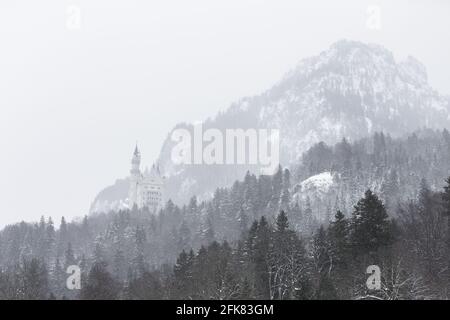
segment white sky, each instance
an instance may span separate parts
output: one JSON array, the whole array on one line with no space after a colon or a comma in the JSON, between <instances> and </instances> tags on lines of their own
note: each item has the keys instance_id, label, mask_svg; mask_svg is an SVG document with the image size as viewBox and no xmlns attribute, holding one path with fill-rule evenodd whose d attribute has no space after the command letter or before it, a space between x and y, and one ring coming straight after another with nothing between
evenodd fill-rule
<instances>
[{"instance_id":1,"label":"white sky","mask_svg":"<svg viewBox=\"0 0 450 320\"><path fill-rule=\"evenodd\" d=\"M243 96L257 94L270 86L302 58L317 54L334 42L343 38L379 43L392 50L399 59L411 53L427 66L430 83L441 92L450 94L450 65L449 16L450 2L443 0L350 1L248 0L140 0L0 0L0 226L21 220L36 221L42 215L52 215L57 222L63 214L69 218L86 214L92 200L99 190L128 174L130 157L136 140L140 143L145 163L150 164L157 156L166 135L177 122L202 120ZM368 5L378 5L381 9L381 30L371 30L366 27ZM80 30L67 29L68 10L72 5L81 10Z\"/></svg>"}]
</instances>

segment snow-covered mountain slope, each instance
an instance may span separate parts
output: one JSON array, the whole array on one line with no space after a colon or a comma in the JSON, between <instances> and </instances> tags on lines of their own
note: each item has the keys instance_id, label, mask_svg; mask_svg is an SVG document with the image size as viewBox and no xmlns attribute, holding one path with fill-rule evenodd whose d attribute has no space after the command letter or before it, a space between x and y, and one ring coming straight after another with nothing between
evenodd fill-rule
<instances>
[{"instance_id":1,"label":"snow-covered mountain slope","mask_svg":"<svg viewBox=\"0 0 450 320\"><path fill-rule=\"evenodd\" d=\"M395 61L393 54L381 46L343 40L333 44L330 48L316 56L303 60L274 86L258 96L244 98L233 104L226 111L207 121L203 125L204 129L215 128L222 130L235 128L280 129L280 160L282 165L287 166L298 161L302 153L320 140L332 145L345 137L352 141L380 130L396 137L423 127L438 128L450 127L450 100L433 90L428 83L426 69L422 64L412 57L400 62ZM186 202L192 194L204 198L212 193L216 187L227 186L242 178L247 170L258 173L259 166L239 165L176 165L171 158L171 152L175 144L168 136L163 145L159 159L159 163L163 173L167 176L167 197L178 203ZM192 125L184 123L175 127L192 130Z\"/></svg>"},{"instance_id":2,"label":"snow-covered mountain slope","mask_svg":"<svg viewBox=\"0 0 450 320\"><path fill-rule=\"evenodd\" d=\"M128 209L128 204L127 200L130 182L129 183L129 179L120 179L115 182L115 184L104 189L98 194L91 205L90 209L90 213L97 213L113 211L118 211L124 209Z\"/></svg>"},{"instance_id":3,"label":"snow-covered mountain slope","mask_svg":"<svg viewBox=\"0 0 450 320\"><path fill-rule=\"evenodd\" d=\"M244 98L230 107L227 111L204 123L204 128L256 128L279 129L281 146L280 155L281 163L288 166L299 159L302 153L315 143L322 141L333 145L344 137L354 140L378 131L389 133L393 136L398 136L422 127L439 128L450 127L450 105L448 97L444 97L431 88L427 81L426 67L410 56L403 62L396 62L392 53L381 46L343 40L334 44L327 50L314 57L303 60L280 81L275 86L258 96ZM171 160L170 155L174 144L168 137L163 146L159 161L162 169L169 177L168 181L169 195L174 199L184 201L193 194L206 195L213 191L215 187L227 185L242 177L247 169L257 171L255 167L247 166L207 166L175 165ZM188 180L190 186L180 188ZM190 128L186 123L176 126Z\"/></svg>"}]
</instances>

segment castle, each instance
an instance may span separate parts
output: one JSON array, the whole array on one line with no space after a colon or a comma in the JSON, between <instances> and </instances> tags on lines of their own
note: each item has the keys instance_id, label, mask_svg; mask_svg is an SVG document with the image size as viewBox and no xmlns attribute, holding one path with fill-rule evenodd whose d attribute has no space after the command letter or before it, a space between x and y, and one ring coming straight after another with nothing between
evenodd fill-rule
<instances>
[{"instance_id":1,"label":"castle","mask_svg":"<svg viewBox=\"0 0 450 320\"><path fill-rule=\"evenodd\" d=\"M153 165L150 171L147 169L142 173L140 169L141 155L137 146L136 146L131 163L132 165L130 173L130 184L128 202L130 208L132 208L136 205L140 209L146 207L152 212L156 212L163 207L164 191L164 178L161 174L158 166Z\"/></svg>"}]
</instances>

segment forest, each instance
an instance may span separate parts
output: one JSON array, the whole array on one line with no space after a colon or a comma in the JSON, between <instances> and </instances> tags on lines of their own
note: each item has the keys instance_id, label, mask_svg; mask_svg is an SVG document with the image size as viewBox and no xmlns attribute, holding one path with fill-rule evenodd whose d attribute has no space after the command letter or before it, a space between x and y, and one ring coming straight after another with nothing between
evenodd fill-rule
<instances>
[{"instance_id":1,"label":"forest","mask_svg":"<svg viewBox=\"0 0 450 320\"><path fill-rule=\"evenodd\" d=\"M450 294L450 134L446 131L420 130L406 137L392 138L381 133L353 142L343 141L331 147L321 142L304 154L296 167L279 169L273 176L246 174L242 181L237 181L229 188L218 188L210 199L200 200L194 196L188 204L180 206L169 200L163 209L156 213L136 209L87 216L69 222L62 218L57 229L51 217L42 217L38 223L22 222L7 226L0 232L0 299L388 299L448 299ZM299 186L304 179L325 171L333 173L335 183L326 194L303 194ZM366 268L372 264L380 267L382 284L380 290L368 290ZM81 290L67 289L68 266L78 265L81 270Z\"/></svg>"}]
</instances>

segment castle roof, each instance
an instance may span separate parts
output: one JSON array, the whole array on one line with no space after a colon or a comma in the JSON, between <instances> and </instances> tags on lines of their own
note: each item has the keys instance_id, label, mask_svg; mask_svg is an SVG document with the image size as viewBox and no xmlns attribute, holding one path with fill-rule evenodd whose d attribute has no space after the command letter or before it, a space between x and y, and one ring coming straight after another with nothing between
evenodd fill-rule
<instances>
[{"instance_id":1,"label":"castle roof","mask_svg":"<svg viewBox=\"0 0 450 320\"><path fill-rule=\"evenodd\" d=\"M138 145L136 144L134 152L134 156L139 156L140 154L140 152L138 148Z\"/></svg>"},{"instance_id":2,"label":"castle roof","mask_svg":"<svg viewBox=\"0 0 450 320\"><path fill-rule=\"evenodd\" d=\"M163 178L161 174L158 166L153 165L150 171L149 171L147 167L143 174L143 182L145 183L158 184L162 184L164 183Z\"/></svg>"}]
</instances>

